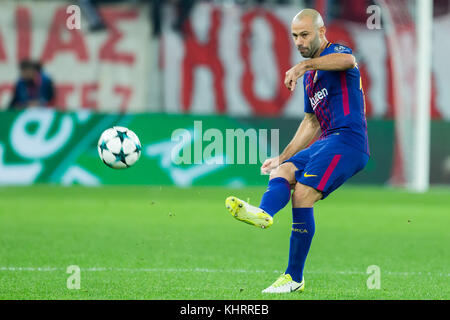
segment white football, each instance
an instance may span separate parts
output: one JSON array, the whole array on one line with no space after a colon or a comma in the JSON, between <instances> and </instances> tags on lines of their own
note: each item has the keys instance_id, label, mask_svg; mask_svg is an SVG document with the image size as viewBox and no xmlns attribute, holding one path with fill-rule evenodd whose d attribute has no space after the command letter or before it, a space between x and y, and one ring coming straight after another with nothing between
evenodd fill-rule
<instances>
[{"instance_id":1,"label":"white football","mask_svg":"<svg viewBox=\"0 0 450 320\"><path fill-rule=\"evenodd\" d=\"M115 126L106 130L102 133L98 142L98 152L101 159L108 166L115 169L122 169L130 167L138 161L141 153L141 145L138 137L134 132L127 128L118 126Z\"/></svg>"}]
</instances>

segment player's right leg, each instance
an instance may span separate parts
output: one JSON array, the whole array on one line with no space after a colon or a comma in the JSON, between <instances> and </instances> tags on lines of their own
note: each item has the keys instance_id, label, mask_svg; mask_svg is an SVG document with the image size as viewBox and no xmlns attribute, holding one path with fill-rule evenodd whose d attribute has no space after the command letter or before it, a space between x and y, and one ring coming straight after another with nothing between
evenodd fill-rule
<instances>
[{"instance_id":1,"label":"player's right leg","mask_svg":"<svg viewBox=\"0 0 450 320\"><path fill-rule=\"evenodd\" d=\"M240 221L262 228L269 228L273 223L273 215L284 207L290 201L290 184L295 182L295 172L297 169L295 165L289 161L281 165L272 172L270 177L268 189L264 194L259 207L254 206L234 196L228 197L225 202L227 208L231 215Z\"/></svg>"}]
</instances>

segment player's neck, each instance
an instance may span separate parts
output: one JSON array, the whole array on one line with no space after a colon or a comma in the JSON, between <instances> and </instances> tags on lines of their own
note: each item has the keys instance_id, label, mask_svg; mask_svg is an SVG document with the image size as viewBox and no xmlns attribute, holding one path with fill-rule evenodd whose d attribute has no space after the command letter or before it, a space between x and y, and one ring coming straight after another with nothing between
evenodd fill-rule
<instances>
[{"instance_id":1,"label":"player's neck","mask_svg":"<svg viewBox=\"0 0 450 320\"><path fill-rule=\"evenodd\" d=\"M320 55L327 46L329 42L326 38L323 38L322 42L321 40L321 45L319 49L313 57L314 58L316 58L320 56Z\"/></svg>"}]
</instances>

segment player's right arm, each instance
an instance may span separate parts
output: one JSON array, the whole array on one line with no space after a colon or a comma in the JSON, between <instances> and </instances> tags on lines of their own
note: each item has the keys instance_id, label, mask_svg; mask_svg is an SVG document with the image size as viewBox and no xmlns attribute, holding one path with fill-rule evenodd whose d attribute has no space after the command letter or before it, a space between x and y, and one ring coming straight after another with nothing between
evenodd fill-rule
<instances>
[{"instance_id":1,"label":"player's right arm","mask_svg":"<svg viewBox=\"0 0 450 320\"><path fill-rule=\"evenodd\" d=\"M264 173L270 173L271 170L275 168L284 161L288 159L294 155L298 152L306 148L312 140L317 135L320 130L320 125L314 113L305 113L305 117L300 124L293 138L281 154L277 157L271 158L266 160L261 167L261 171Z\"/></svg>"}]
</instances>

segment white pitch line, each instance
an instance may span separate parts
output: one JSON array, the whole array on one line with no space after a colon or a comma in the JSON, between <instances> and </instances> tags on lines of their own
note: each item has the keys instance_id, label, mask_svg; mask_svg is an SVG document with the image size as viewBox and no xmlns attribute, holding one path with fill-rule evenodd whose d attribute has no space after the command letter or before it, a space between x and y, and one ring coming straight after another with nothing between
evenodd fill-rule
<instances>
[{"instance_id":1,"label":"white pitch line","mask_svg":"<svg viewBox=\"0 0 450 320\"><path fill-rule=\"evenodd\" d=\"M271 271L253 269L255 270L237 269L219 269L197 268L130 268L98 267L92 267L90 268L80 268L81 271L94 272L162 272L174 273L183 272L215 273L271 273ZM67 269L54 267L8 267L4 266L0 267L0 271L28 271L47 272L64 271ZM404 272L382 271L382 274L397 276L427 276L450 277L450 273L436 272ZM356 275L365 275L368 273L361 271L333 271L311 270L305 272L312 274L323 274ZM275 270L272 273L280 274L284 271Z\"/></svg>"},{"instance_id":2,"label":"white pitch line","mask_svg":"<svg viewBox=\"0 0 450 320\"><path fill-rule=\"evenodd\" d=\"M107 271L120 272L193 272L216 273L267 273L271 271L259 270L231 269L228 270L224 269L193 268L124 268L102 267L92 267L90 268L80 268L81 271L96 272L103 272ZM0 271L38 271L45 272L64 271L64 268L48 267L4 267L0 267ZM280 273L283 271L272 271L275 273Z\"/></svg>"}]
</instances>

